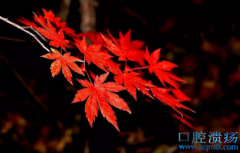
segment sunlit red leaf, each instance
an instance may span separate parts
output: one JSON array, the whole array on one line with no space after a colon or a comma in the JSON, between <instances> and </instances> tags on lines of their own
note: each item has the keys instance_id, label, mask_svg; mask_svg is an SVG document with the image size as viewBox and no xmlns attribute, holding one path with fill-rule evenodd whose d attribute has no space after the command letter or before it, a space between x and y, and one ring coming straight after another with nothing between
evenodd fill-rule
<instances>
[{"instance_id":1,"label":"sunlit red leaf","mask_svg":"<svg viewBox=\"0 0 240 153\"><path fill-rule=\"evenodd\" d=\"M45 37L50 40L50 41L49 45L55 47L62 47L63 50L66 50L65 46L68 46L69 41L64 39L64 35L62 30L61 29L57 32L56 33L56 29L52 27L52 26L48 21L46 28L37 28L38 31Z\"/></svg>"},{"instance_id":2,"label":"sunlit red leaf","mask_svg":"<svg viewBox=\"0 0 240 153\"><path fill-rule=\"evenodd\" d=\"M90 39L94 44L98 44L104 46L105 46L105 43L102 38L100 34L96 32L92 32L88 31L87 33L79 33L78 36L79 37L81 38L86 37Z\"/></svg>"},{"instance_id":3,"label":"sunlit red leaf","mask_svg":"<svg viewBox=\"0 0 240 153\"><path fill-rule=\"evenodd\" d=\"M176 119L180 121L184 124L191 128L192 130L196 131L196 128L192 126L192 124L188 121L187 120L187 119L192 120L194 120L192 118L184 114L183 117L181 117L173 113L172 114Z\"/></svg>"},{"instance_id":4,"label":"sunlit red leaf","mask_svg":"<svg viewBox=\"0 0 240 153\"><path fill-rule=\"evenodd\" d=\"M47 11L44 9L42 9L44 14L44 18L48 21L55 23L57 23L61 21L61 18L59 17L55 17L54 13L50 10L48 11Z\"/></svg>"},{"instance_id":5,"label":"sunlit red leaf","mask_svg":"<svg viewBox=\"0 0 240 153\"><path fill-rule=\"evenodd\" d=\"M62 56L57 50L52 49L52 52L54 53L49 53L42 56L40 56L51 60L55 60L51 65L51 69L52 77L53 77L59 73L61 68L65 78L72 84L72 80L71 79L72 75L70 70L69 67L74 71L80 74L84 75L83 71L77 66L78 65L73 62L81 62L83 61L79 59L74 57L75 56L70 56L70 52L66 53Z\"/></svg>"},{"instance_id":6,"label":"sunlit red leaf","mask_svg":"<svg viewBox=\"0 0 240 153\"><path fill-rule=\"evenodd\" d=\"M107 49L111 52L117 56L119 56L119 61L126 61L127 59L131 61L139 62L142 65L144 65L143 56L143 52L137 49L131 48L132 47L130 41L130 36L126 35L126 37L122 35L118 42L108 31L108 33L109 35L111 39L110 39L105 36L101 34L102 37L106 44Z\"/></svg>"},{"instance_id":7,"label":"sunlit red leaf","mask_svg":"<svg viewBox=\"0 0 240 153\"><path fill-rule=\"evenodd\" d=\"M127 105L125 101L116 94L112 92L118 92L126 89L124 87L120 85L116 85L114 82L110 82L104 83L109 73L105 73L99 77L97 76L95 80L94 84L92 84L86 80L78 80L81 85L87 88L79 90L75 96L73 103L83 101L87 99L87 101L85 105L85 110L87 118L92 128L92 124L95 119L98 115L98 106L103 116L118 130L119 130L114 112L109 104L117 108L128 112L131 113L131 112Z\"/></svg>"},{"instance_id":8,"label":"sunlit red leaf","mask_svg":"<svg viewBox=\"0 0 240 153\"><path fill-rule=\"evenodd\" d=\"M148 69L150 73L154 73L165 87L166 87L165 82L177 89L178 89L178 85L175 81L187 83L185 81L170 73L169 70L170 72L173 68L177 67L177 65L167 61L163 61L159 62L158 61L160 57L160 49L155 50L150 56L147 46L146 48L145 57L145 58L149 64Z\"/></svg>"},{"instance_id":9,"label":"sunlit red leaf","mask_svg":"<svg viewBox=\"0 0 240 153\"><path fill-rule=\"evenodd\" d=\"M82 40L75 40L76 44L76 45L81 52L83 53L85 58L89 65L92 62L101 69L107 72L106 67L117 67L117 65L109 59L112 57L112 56L107 53L109 52L104 51L100 51L102 46L98 44L95 44L87 46L86 40L84 36Z\"/></svg>"},{"instance_id":10,"label":"sunlit red leaf","mask_svg":"<svg viewBox=\"0 0 240 153\"><path fill-rule=\"evenodd\" d=\"M18 19L16 20L27 26L32 26L34 28L38 27L37 26L35 23L30 21L23 17L20 18L22 19Z\"/></svg>"},{"instance_id":11,"label":"sunlit red leaf","mask_svg":"<svg viewBox=\"0 0 240 153\"><path fill-rule=\"evenodd\" d=\"M148 82L141 78L137 76L138 74L134 72L130 71L129 72L127 68L123 73L121 72L116 73L116 76L114 77L116 84L124 84L124 85L129 93L133 96L135 100L137 100L136 91L136 89L140 90L144 94L145 94L150 97L153 98L149 92L146 87L151 86Z\"/></svg>"},{"instance_id":12,"label":"sunlit red leaf","mask_svg":"<svg viewBox=\"0 0 240 153\"><path fill-rule=\"evenodd\" d=\"M171 91L174 95L179 101L191 101L190 98L187 97L184 93L179 90L177 90L172 88L170 89Z\"/></svg>"},{"instance_id":13,"label":"sunlit red leaf","mask_svg":"<svg viewBox=\"0 0 240 153\"><path fill-rule=\"evenodd\" d=\"M169 92L171 90L167 89L158 87L151 87L150 89L154 97L155 97L162 102L167 105L171 107L177 112L181 114L182 113L178 110L185 109L192 111L194 111L187 107L180 103L182 102L180 101L179 100L174 98Z\"/></svg>"},{"instance_id":14,"label":"sunlit red leaf","mask_svg":"<svg viewBox=\"0 0 240 153\"><path fill-rule=\"evenodd\" d=\"M145 65L144 60L144 51L140 49L144 48L143 47L145 43L145 42L139 40L135 40L131 41L131 31L132 33L131 28L124 36L120 30L119 35L119 39L121 47L122 46L128 46L126 47L130 50L128 52L132 53L133 55L134 53L138 54L138 56L134 56L131 58L135 58L135 62L136 60L141 66Z\"/></svg>"}]
</instances>

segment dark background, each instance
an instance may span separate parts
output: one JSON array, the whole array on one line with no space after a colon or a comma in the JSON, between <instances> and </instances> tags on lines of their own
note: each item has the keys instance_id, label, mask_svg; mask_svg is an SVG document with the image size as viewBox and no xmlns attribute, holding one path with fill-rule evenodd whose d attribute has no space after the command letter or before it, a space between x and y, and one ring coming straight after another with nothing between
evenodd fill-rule
<instances>
[{"instance_id":1,"label":"dark background","mask_svg":"<svg viewBox=\"0 0 240 153\"><path fill-rule=\"evenodd\" d=\"M60 73L53 80L49 69L51 61L39 57L47 52L39 44L31 42L33 38L0 20L0 114L1 119L0 148L0 153L39 152L82 152L87 153L87 148L92 153L113 153L117 152L124 153L157 153L164 152L171 147L178 144L178 131L193 132L189 128L173 118L170 113L171 109L159 102L147 103L141 96L136 103L130 96L124 96L132 111L132 116L120 110L114 109L121 132L119 132L99 114L91 129L85 116L84 109L84 103L71 104L76 91L80 86L75 82L72 88ZM186 112L195 120L190 122L199 131L208 133L212 131L225 132L240 132L239 116L240 104L240 18L239 1L230 0L226 1L208 0L149 0L145 1L133 0L98 0L99 6L96 10L97 16L97 24L96 29L99 33L108 29L116 38L120 29L124 34L128 29L132 29L132 39L144 40L151 51L162 47L161 58L171 61L179 65L173 72L188 82L187 85L182 86L182 91L193 100L187 105L196 111L196 114ZM59 10L60 1L54 0L2 0L0 4L0 15L14 21L22 16L32 20L32 11L41 11L41 9L52 10L56 15ZM79 33L81 17L78 10L81 4L76 0L72 0L67 25ZM24 40L25 42L9 40L5 38L12 38Z\"/></svg>"}]
</instances>

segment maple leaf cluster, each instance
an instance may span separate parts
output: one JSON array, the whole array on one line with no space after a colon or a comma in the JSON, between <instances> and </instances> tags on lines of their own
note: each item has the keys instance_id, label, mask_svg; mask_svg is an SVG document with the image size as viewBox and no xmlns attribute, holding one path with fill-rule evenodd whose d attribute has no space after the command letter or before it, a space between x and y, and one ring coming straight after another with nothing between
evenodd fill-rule
<instances>
[{"instance_id":1,"label":"maple leaf cluster","mask_svg":"<svg viewBox=\"0 0 240 153\"><path fill-rule=\"evenodd\" d=\"M157 99L163 103L171 107L177 112L182 115L182 109L192 110L181 103L190 100L185 94L180 91L179 87L181 82L185 84L185 81L169 72L174 68L178 66L177 65L165 60L159 61L161 49L157 49L150 54L147 47L143 50L145 44L143 41L135 40L131 41L131 29L124 35L121 31L119 34L119 38L114 38L109 31L106 35L101 33L93 32L82 33L76 34L74 30L66 26L66 22L61 22L60 18L55 16L52 11L47 11L43 8L43 16L34 14L34 23L22 17L23 18L17 20L27 26L30 26L48 40L52 52L42 56L40 56L51 60L55 60L51 65L51 69L52 77L56 76L61 70L65 78L72 84L72 70L77 73L88 77L88 80L76 79L84 88L77 91L73 103L85 101L86 100L85 108L86 116L91 126L93 125L93 122L98 115L98 111L118 130L119 130L114 112L111 106L126 111L131 114L131 112L126 102L115 93L126 90L136 101L137 99L137 90L147 97L153 100ZM150 80L146 80L137 73L142 69L147 69L149 73L155 75L163 86L164 87L159 87L153 84ZM89 75L86 67L86 61L88 65L92 63L105 72L99 76L91 71L91 75ZM66 48L72 48L70 44L71 42L84 56L84 60L70 55ZM141 67L130 68L127 64L127 60L134 62ZM114 82L105 82L110 73L114 75ZM178 119L189 126L192 126L186 120L176 115L173 115ZM89 38L92 42L92 44L88 45L85 38ZM72 41L66 40L64 33L72 39ZM117 56L119 61L113 61L113 58ZM62 54L59 50L63 49L66 53ZM81 66L76 64L75 62L81 62ZM94 78L94 83L90 80Z\"/></svg>"}]
</instances>

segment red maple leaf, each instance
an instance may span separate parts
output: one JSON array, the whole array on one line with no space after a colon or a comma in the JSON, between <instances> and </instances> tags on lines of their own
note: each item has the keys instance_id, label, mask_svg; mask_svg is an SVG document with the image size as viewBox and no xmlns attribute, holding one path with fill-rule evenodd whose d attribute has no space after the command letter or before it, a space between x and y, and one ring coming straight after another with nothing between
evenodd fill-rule
<instances>
[{"instance_id":1,"label":"red maple leaf","mask_svg":"<svg viewBox=\"0 0 240 153\"><path fill-rule=\"evenodd\" d=\"M131 41L131 31L132 33L131 28L124 36L120 30L119 35L119 39L120 43L126 43L121 45L123 45L128 46L126 47L130 50L127 52L130 52L138 54L138 56L136 56L136 60L141 66L145 65L144 60L144 51L141 50L143 47L145 43L145 42L139 40L135 40Z\"/></svg>"},{"instance_id":2,"label":"red maple leaf","mask_svg":"<svg viewBox=\"0 0 240 153\"><path fill-rule=\"evenodd\" d=\"M174 95L179 101L191 101L190 98L187 97L184 93L179 90L177 90L172 88L170 89L171 91Z\"/></svg>"},{"instance_id":3,"label":"red maple leaf","mask_svg":"<svg viewBox=\"0 0 240 153\"><path fill-rule=\"evenodd\" d=\"M39 24L43 27L47 28L46 22L45 19L42 15L38 15L34 14L33 18L35 22Z\"/></svg>"},{"instance_id":4,"label":"red maple leaf","mask_svg":"<svg viewBox=\"0 0 240 153\"><path fill-rule=\"evenodd\" d=\"M66 47L70 46L68 45L69 41L64 39L64 34L62 29L61 29L57 32L56 28L52 26L52 24L47 19L47 22L45 21L43 16L39 16L39 18L35 13L34 16L34 20L42 26L44 28L38 27L35 29L39 32L45 37L50 40L49 45L55 47L60 47L64 50L66 51L65 45Z\"/></svg>"},{"instance_id":5,"label":"red maple leaf","mask_svg":"<svg viewBox=\"0 0 240 153\"><path fill-rule=\"evenodd\" d=\"M75 31L72 29L66 26L66 22L61 22L61 18L59 17L55 17L55 16L51 10L47 11L44 9L43 10L44 14L44 18L48 21L53 22L56 26L64 31L67 35L71 36L75 36Z\"/></svg>"},{"instance_id":6,"label":"red maple leaf","mask_svg":"<svg viewBox=\"0 0 240 153\"><path fill-rule=\"evenodd\" d=\"M70 56L70 52L66 53L62 56L57 50L53 49L51 49L53 53L49 53L42 56L40 56L51 60L55 60L51 65L51 69L52 77L53 77L59 73L61 68L65 78L72 84L72 80L71 79L72 75L70 70L69 67L74 71L80 74L84 75L83 71L77 66L78 65L73 62L81 62L83 61L73 56Z\"/></svg>"},{"instance_id":7,"label":"red maple leaf","mask_svg":"<svg viewBox=\"0 0 240 153\"><path fill-rule=\"evenodd\" d=\"M83 37L87 37L88 38L95 44L99 44L103 46L105 46L105 43L102 38L100 34L96 32L92 32L88 31L87 33L79 33L77 36L81 38Z\"/></svg>"},{"instance_id":8,"label":"red maple leaf","mask_svg":"<svg viewBox=\"0 0 240 153\"><path fill-rule=\"evenodd\" d=\"M131 115L131 112L125 101L116 94L112 92L118 92L126 89L124 87L120 85L116 85L114 82L110 82L104 83L109 73L105 73L99 77L97 76L93 85L89 81L85 80L78 80L80 84L86 88L77 91L77 93L74 98L73 103L83 101L87 99L87 101L85 105L85 108L86 116L92 128L92 124L95 119L98 115L98 105L103 117L105 117L119 132L119 130L114 112L109 104L110 104L115 107L121 109L130 113Z\"/></svg>"},{"instance_id":9,"label":"red maple leaf","mask_svg":"<svg viewBox=\"0 0 240 153\"><path fill-rule=\"evenodd\" d=\"M183 116L185 117L181 117L173 113L171 113L176 119L180 121L184 124L191 128L193 131L196 131L196 128L192 126L192 124L188 121L186 120L188 119L193 121L193 118L190 117L185 114Z\"/></svg>"},{"instance_id":10,"label":"red maple leaf","mask_svg":"<svg viewBox=\"0 0 240 153\"><path fill-rule=\"evenodd\" d=\"M27 26L31 26L36 29L37 25L33 22L30 21L23 17L20 18L22 19L18 19L16 20L22 23Z\"/></svg>"},{"instance_id":11,"label":"red maple leaf","mask_svg":"<svg viewBox=\"0 0 240 153\"><path fill-rule=\"evenodd\" d=\"M62 22L60 23L56 23L56 25L57 27L62 29L65 33L65 34L69 36L74 37L76 36L76 34L74 30L66 26L66 22Z\"/></svg>"},{"instance_id":12,"label":"red maple leaf","mask_svg":"<svg viewBox=\"0 0 240 153\"><path fill-rule=\"evenodd\" d=\"M50 40L49 45L55 47L62 47L62 49L66 51L65 45L66 46L68 46L69 41L64 39L64 37L63 30L61 29L57 32L55 28L52 26L50 22L48 22L46 26L46 27L43 28L37 27L37 30L45 37Z\"/></svg>"},{"instance_id":13,"label":"red maple leaf","mask_svg":"<svg viewBox=\"0 0 240 153\"><path fill-rule=\"evenodd\" d=\"M102 46L98 44L95 44L87 46L87 43L85 38L84 36L82 40L75 40L76 44L76 45L81 52L83 53L85 58L89 65L92 62L101 69L105 71L107 71L105 67L117 67L115 63L110 60L110 59L112 56L107 53L109 52L104 51L100 51L100 50Z\"/></svg>"},{"instance_id":14,"label":"red maple leaf","mask_svg":"<svg viewBox=\"0 0 240 153\"><path fill-rule=\"evenodd\" d=\"M59 17L55 17L54 13L50 10L48 11L47 11L44 9L42 9L44 14L44 18L48 21L55 23L59 23L61 20L61 18Z\"/></svg>"},{"instance_id":15,"label":"red maple leaf","mask_svg":"<svg viewBox=\"0 0 240 153\"><path fill-rule=\"evenodd\" d=\"M175 81L183 82L186 83L185 81L174 75L168 72L174 68L179 66L176 66L178 65L172 63L168 61L164 61L158 62L158 61L160 57L160 49L155 50L150 56L147 46L146 48L145 57L146 60L149 64L149 66L147 66L150 73L152 73L154 72L155 74L164 86L166 87L165 82L177 89L179 89L177 83Z\"/></svg>"},{"instance_id":16,"label":"red maple leaf","mask_svg":"<svg viewBox=\"0 0 240 153\"><path fill-rule=\"evenodd\" d=\"M66 26L66 22L61 22L61 18L59 17L55 17L55 16L51 10L47 11L44 9L43 8L44 16L38 15L37 17L35 14L34 19L34 20L46 29L48 28L46 24L46 20L47 22L51 22L54 23L57 27L58 28L62 29L62 31L63 31L68 35L74 37L76 35L74 30Z\"/></svg>"},{"instance_id":17,"label":"red maple leaf","mask_svg":"<svg viewBox=\"0 0 240 153\"><path fill-rule=\"evenodd\" d=\"M131 41L131 34L132 30L130 28L129 30L124 36L120 30L119 34L120 40L124 38L125 40L126 46L129 46L130 50L131 49L141 50L143 47L145 43L144 41L136 40Z\"/></svg>"},{"instance_id":18,"label":"red maple leaf","mask_svg":"<svg viewBox=\"0 0 240 153\"><path fill-rule=\"evenodd\" d=\"M150 87L150 89L154 97L155 97L162 102L167 105L173 108L174 110L182 115L180 111L178 110L181 109L186 109L194 112L194 111L187 107L180 103L182 102L180 101L179 100L174 98L169 92L171 90L167 89L158 87Z\"/></svg>"},{"instance_id":19,"label":"red maple leaf","mask_svg":"<svg viewBox=\"0 0 240 153\"><path fill-rule=\"evenodd\" d=\"M119 61L126 61L128 58L128 60L137 62L141 61L141 55L138 55L142 53L138 51L140 50L134 50L130 48L129 49L128 43L129 43L127 39L129 38L122 37L118 42L108 31L108 33L111 38L111 39L108 38L101 34L102 37L106 44L107 45L105 45L108 50L117 56L119 56ZM139 62L143 65L145 63Z\"/></svg>"},{"instance_id":20,"label":"red maple leaf","mask_svg":"<svg viewBox=\"0 0 240 153\"><path fill-rule=\"evenodd\" d=\"M135 100L137 100L136 91L136 89L140 90L143 93L150 97L154 99L149 92L147 88L147 87L152 86L152 85L148 83L148 82L141 78L137 76L138 74L138 73L131 71L129 71L129 67L128 69L127 67L123 73L120 71L116 72L118 71L112 72L116 74L114 77L116 84L124 84L124 85L129 93L133 96Z\"/></svg>"}]
</instances>

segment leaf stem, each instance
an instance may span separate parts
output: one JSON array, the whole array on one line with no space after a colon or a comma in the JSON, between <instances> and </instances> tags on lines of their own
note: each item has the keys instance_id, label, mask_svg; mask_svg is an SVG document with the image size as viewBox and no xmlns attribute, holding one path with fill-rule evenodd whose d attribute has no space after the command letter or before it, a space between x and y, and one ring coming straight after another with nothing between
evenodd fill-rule
<instances>
[{"instance_id":1,"label":"leaf stem","mask_svg":"<svg viewBox=\"0 0 240 153\"><path fill-rule=\"evenodd\" d=\"M9 20L8 19L1 16L0 15L0 20L1 20L19 29L23 31L33 37L46 51L50 52L50 50L44 46L44 44L32 33L26 30L22 27L15 23Z\"/></svg>"},{"instance_id":2,"label":"leaf stem","mask_svg":"<svg viewBox=\"0 0 240 153\"><path fill-rule=\"evenodd\" d=\"M84 70L86 73L90 82L93 84L89 75L86 69L85 68L86 61L85 63L86 59L85 61L85 54L84 56Z\"/></svg>"},{"instance_id":3,"label":"leaf stem","mask_svg":"<svg viewBox=\"0 0 240 153\"><path fill-rule=\"evenodd\" d=\"M92 83L90 84L93 84L89 75L87 71L85 70L86 73L90 82Z\"/></svg>"},{"instance_id":4,"label":"leaf stem","mask_svg":"<svg viewBox=\"0 0 240 153\"><path fill-rule=\"evenodd\" d=\"M139 68L134 68L127 71L130 71L142 69L147 69L147 67L137 67Z\"/></svg>"},{"instance_id":5,"label":"leaf stem","mask_svg":"<svg viewBox=\"0 0 240 153\"><path fill-rule=\"evenodd\" d=\"M83 54L84 62L84 72L85 70L85 54Z\"/></svg>"}]
</instances>

